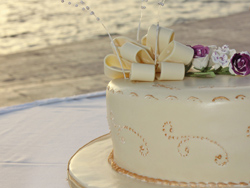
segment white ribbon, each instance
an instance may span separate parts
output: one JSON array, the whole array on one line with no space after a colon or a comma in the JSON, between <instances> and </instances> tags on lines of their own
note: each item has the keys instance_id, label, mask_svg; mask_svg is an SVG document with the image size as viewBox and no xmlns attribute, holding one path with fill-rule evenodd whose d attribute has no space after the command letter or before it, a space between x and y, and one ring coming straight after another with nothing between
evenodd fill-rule
<instances>
[{"instance_id":1,"label":"white ribbon","mask_svg":"<svg viewBox=\"0 0 250 188\"><path fill-rule=\"evenodd\" d=\"M158 44L158 51L159 55L157 61L158 59L156 66L154 63L154 56L156 40L156 26L152 25L149 29L147 35L142 38L142 44L138 43L135 41L126 37L119 37L114 39L114 43L117 48L118 54L114 55L114 54L107 55L104 60L104 69L105 75L113 79L120 78L124 77L120 64L116 55L119 55L121 59L123 67L126 77L131 79L129 80L148 81L154 81L155 77L159 80L183 80L185 73L185 65L190 64L193 58L194 52L192 48L173 40L174 38L174 34L173 30L165 28L160 27L159 31Z\"/></svg>"}]
</instances>

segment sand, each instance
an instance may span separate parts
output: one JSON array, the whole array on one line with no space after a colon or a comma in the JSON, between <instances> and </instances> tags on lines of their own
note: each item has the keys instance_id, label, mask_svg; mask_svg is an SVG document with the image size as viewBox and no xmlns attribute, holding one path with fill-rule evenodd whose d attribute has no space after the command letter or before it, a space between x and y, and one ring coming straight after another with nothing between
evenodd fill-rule
<instances>
[{"instance_id":1,"label":"sand","mask_svg":"<svg viewBox=\"0 0 250 188\"><path fill-rule=\"evenodd\" d=\"M42 99L64 97L83 94L91 92L104 90L110 79L103 74L103 59L107 54L111 53L110 43L108 37L103 37L99 39L84 40L85 41L52 47L40 50L32 51L10 55L0 56L0 106L2 107L26 103ZM250 27L250 12L244 12L238 14L225 17L211 19L190 23L172 26L175 31L176 40L185 44L195 45L196 44L210 45L215 44L219 46L226 44L238 51L250 51L249 33ZM136 36L135 32L133 33L128 33L127 36Z\"/></svg>"}]
</instances>

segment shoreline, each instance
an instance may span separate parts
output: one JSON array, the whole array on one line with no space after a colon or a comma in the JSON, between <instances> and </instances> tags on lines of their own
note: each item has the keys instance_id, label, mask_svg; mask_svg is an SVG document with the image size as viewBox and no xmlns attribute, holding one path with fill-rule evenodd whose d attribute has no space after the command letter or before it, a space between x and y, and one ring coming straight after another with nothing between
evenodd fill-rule
<instances>
[{"instance_id":1,"label":"shoreline","mask_svg":"<svg viewBox=\"0 0 250 188\"><path fill-rule=\"evenodd\" d=\"M15 105L30 102L37 100L49 98L65 97L104 90L110 79L103 74L103 59L107 54L112 53L110 42L108 37L101 37L97 39L88 39L83 41L60 45L37 50L6 55L0 55L0 107ZM240 13L231 15L224 17L215 18L180 24L169 27L175 30L176 40L184 44L196 45L197 44L223 46L221 45L228 44L230 48L235 48L237 52L250 50L250 44L247 39L249 39L250 21L249 23L250 11ZM126 35L136 37L136 31ZM143 31L141 35L147 31Z\"/></svg>"}]
</instances>

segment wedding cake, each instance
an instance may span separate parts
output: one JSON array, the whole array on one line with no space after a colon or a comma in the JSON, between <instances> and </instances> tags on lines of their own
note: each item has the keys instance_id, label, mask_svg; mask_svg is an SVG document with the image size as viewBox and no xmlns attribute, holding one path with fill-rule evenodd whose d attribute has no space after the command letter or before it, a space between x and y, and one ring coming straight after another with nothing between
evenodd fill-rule
<instances>
[{"instance_id":1,"label":"wedding cake","mask_svg":"<svg viewBox=\"0 0 250 188\"><path fill-rule=\"evenodd\" d=\"M250 178L250 121L248 117L250 113L250 76L250 56L248 52L237 53L226 45L221 48L214 46L205 47L201 45L187 46L174 41L174 31L164 28L158 28L158 38L155 42L156 26L151 26L140 45L128 38L121 37L113 40L118 50L113 52L119 54L118 58L114 55L109 55L104 59L105 74L114 79L108 84L106 93L107 109L107 116L111 132L113 147L108 160L114 170L122 174L144 181L168 185L187 186L224 186L249 185ZM156 57L154 51L158 52Z\"/></svg>"},{"instance_id":2,"label":"wedding cake","mask_svg":"<svg viewBox=\"0 0 250 188\"><path fill-rule=\"evenodd\" d=\"M137 41L122 36L113 39L102 21L83 0L73 6L80 7L83 11L87 11L104 27L110 39L113 52L104 58L104 72L112 81L108 84L106 92L107 112L107 117L111 133L98 138L79 149L71 158L68 165L68 177L70 186L80 188L90 187L101 188L125 188L129 187L142 188L153 188L165 186L192 187L213 187L250 186L250 121L248 117L250 113L250 52L244 51L239 53L225 45L221 47L198 45L192 46L183 44L175 40L175 32L171 29L160 27L160 7L164 6L164 1L158 2L158 21L156 25L152 25L145 36L139 39L142 11L147 7L143 5L148 0L142 0L141 15L137 33Z\"/></svg>"}]
</instances>

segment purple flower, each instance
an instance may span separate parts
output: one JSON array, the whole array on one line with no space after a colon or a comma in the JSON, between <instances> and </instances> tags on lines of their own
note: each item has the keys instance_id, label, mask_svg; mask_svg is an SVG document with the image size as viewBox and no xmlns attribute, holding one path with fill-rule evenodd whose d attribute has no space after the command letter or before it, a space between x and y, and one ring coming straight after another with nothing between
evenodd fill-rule
<instances>
[{"instance_id":1,"label":"purple flower","mask_svg":"<svg viewBox=\"0 0 250 188\"><path fill-rule=\"evenodd\" d=\"M200 57L204 57L209 54L209 47L206 47L202 45L196 45L192 47L194 51L194 58Z\"/></svg>"},{"instance_id":2,"label":"purple flower","mask_svg":"<svg viewBox=\"0 0 250 188\"><path fill-rule=\"evenodd\" d=\"M236 74L237 75L244 75L242 76L249 75L250 73L250 54L247 52L242 52L240 53L235 53L233 57L231 58L230 65L230 69L233 70L229 72Z\"/></svg>"}]
</instances>

